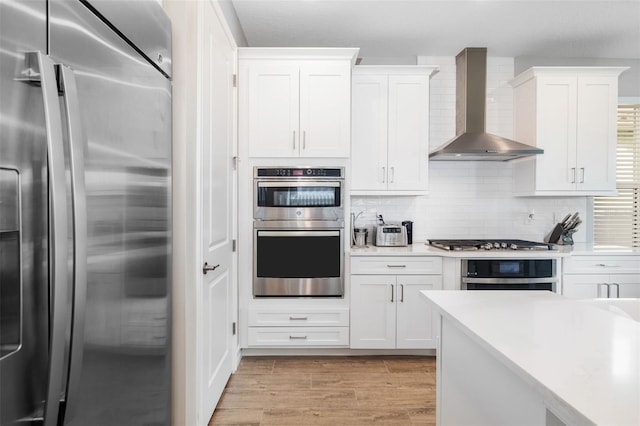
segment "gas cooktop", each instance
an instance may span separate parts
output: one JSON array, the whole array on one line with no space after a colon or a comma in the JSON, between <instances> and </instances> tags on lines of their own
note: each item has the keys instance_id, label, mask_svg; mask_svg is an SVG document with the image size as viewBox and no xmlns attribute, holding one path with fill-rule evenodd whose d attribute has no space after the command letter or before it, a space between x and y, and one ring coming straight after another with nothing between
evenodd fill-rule
<instances>
[{"instance_id":1,"label":"gas cooktop","mask_svg":"<svg viewBox=\"0 0 640 426\"><path fill-rule=\"evenodd\" d=\"M441 249L451 251L455 251L502 250L506 251L515 250L527 251L538 250L543 251L554 250L554 244L521 240L497 239L465 239L461 240L428 240L428 244Z\"/></svg>"}]
</instances>

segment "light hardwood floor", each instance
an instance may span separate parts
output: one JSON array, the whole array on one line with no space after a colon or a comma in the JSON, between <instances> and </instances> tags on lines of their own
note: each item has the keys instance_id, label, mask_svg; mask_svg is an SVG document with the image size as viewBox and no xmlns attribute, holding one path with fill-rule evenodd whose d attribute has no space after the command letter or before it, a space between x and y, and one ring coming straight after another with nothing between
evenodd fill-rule
<instances>
[{"instance_id":1,"label":"light hardwood floor","mask_svg":"<svg viewBox=\"0 0 640 426\"><path fill-rule=\"evenodd\" d=\"M371 357L246 357L242 359L238 369L232 376L208 425L368 425L372 424L415 425L435 425L435 357L389 356Z\"/></svg>"}]
</instances>

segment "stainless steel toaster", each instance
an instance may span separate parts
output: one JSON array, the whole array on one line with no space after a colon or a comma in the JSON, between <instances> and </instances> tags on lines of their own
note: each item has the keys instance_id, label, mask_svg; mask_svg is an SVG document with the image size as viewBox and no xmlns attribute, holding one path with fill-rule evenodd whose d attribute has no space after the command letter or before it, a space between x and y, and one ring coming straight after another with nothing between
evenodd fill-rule
<instances>
[{"instance_id":1,"label":"stainless steel toaster","mask_svg":"<svg viewBox=\"0 0 640 426\"><path fill-rule=\"evenodd\" d=\"M407 232L406 227L398 224L386 224L384 225L377 225L375 234L375 246L408 246Z\"/></svg>"}]
</instances>

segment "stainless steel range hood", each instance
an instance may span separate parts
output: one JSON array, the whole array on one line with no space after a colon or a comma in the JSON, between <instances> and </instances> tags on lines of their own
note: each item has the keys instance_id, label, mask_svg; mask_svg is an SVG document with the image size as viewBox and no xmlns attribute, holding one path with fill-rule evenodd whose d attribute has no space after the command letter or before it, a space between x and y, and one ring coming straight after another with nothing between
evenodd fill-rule
<instances>
[{"instance_id":1,"label":"stainless steel range hood","mask_svg":"<svg viewBox=\"0 0 640 426\"><path fill-rule=\"evenodd\" d=\"M430 160L450 161L455 160L509 161L514 159L544 153L541 149L485 132L486 87L486 48L466 48L456 56L456 137L429 154Z\"/></svg>"}]
</instances>

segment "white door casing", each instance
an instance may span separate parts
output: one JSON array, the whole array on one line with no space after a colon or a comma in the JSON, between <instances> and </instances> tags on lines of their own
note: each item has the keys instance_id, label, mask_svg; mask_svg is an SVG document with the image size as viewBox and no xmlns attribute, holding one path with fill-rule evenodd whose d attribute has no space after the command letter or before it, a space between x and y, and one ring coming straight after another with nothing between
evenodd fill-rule
<instances>
[{"instance_id":1,"label":"white door casing","mask_svg":"<svg viewBox=\"0 0 640 426\"><path fill-rule=\"evenodd\" d=\"M231 374L234 362L232 323L234 316L234 275L232 242L234 237L234 187L235 183L233 163L235 138L234 125L234 98L233 77L235 70L235 43L226 35L212 2L199 2L198 24L199 66L199 88L198 93L199 123L201 194L201 264L216 268L202 275L197 303L197 334L198 426L207 424Z\"/></svg>"}]
</instances>

